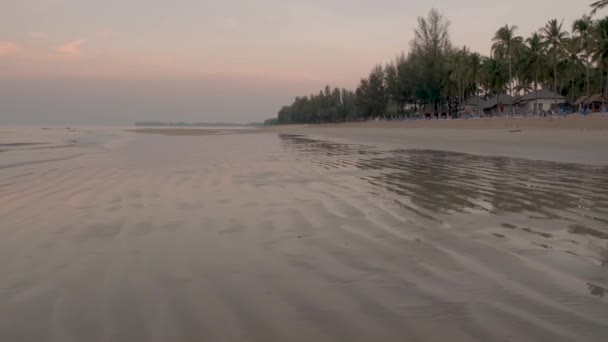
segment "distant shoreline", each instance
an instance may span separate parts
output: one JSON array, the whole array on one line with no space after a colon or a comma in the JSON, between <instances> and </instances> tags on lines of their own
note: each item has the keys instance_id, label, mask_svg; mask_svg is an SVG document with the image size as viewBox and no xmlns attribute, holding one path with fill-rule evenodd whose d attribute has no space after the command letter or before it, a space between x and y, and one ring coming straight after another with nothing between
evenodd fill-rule
<instances>
[{"instance_id":1,"label":"distant shoreline","mask_svg":"<svg viewBox=\"0 0 608 342\"><path fill-rule=\"evenodd\" d=\"M213 135L270 133L294 135L304 135L321 139L341 139L356 144L385 145L400 149L420 149L445 151L492 156L498 156L601 166L608 166L608 118L599 114L587 117L574 116L555 118L488 118L460 120L374 121L331 124L288 125L270 126L248 130L234 129L180 128L146 128L127 130L136 133L176 136L209 136Z\"/></svg>"},{"instance_id":2,"label":"distant shoreline","mask_svg":"<svg viewBox=\"0 0 608 342\"><path fill-rule=\"evenodd\" d=\"M130 132L146 134L174 135L179 136L191 136L212 135L216 134L221 131L216 129L194 128L190 129L186 128L143 128L141 129L137 129L127 130Z\"/></svg>"},{"instance_id":3,"label":"distant shoreline","mask_svg":"<svg viewBox=\"0 0 608 342\"><path fill-rule=\"evenodd\" d=\"M203 128L207 127L212 128L237 127L259 127L264 125L261 123L250 123L246 124L232 123L207 123L203 122L199 123L173 122L134 122L136 127L161 127L175 128L182 127Z\"/></svg>"}]
</instances>

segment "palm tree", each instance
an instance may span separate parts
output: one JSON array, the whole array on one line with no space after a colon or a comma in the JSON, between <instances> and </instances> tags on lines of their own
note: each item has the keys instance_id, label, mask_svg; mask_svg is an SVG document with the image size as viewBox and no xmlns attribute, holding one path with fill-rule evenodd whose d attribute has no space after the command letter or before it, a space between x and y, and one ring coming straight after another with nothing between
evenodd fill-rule
<instances>
[{"instance_id":1,"label":"palm tree","mask_svg":"<svg viewBox=\"0 0 608 342\"><path fill-rule=\"evenodd\" d=\"M599 75L603 75L603 70L608 70L608 16L594 23L591 33L591 43L590 41L592 56L593 60L597 63L601 70ZM607 84L604 90L604 94L608 93L608 76L607 78ZM600 87L601 89L601 82Z\"/></svg>"},{"instance_id":2,"label":"palm tree","mask_svg":"<svg viewBox=\"0 0 608 342\"><path fill-rule=\"evenodd\" d=\"M482 58L480 54L475 52L470 54L467 62L469 67L468 68L469 74L468 72L469 87L472 91L474 96L478 96L479 87L480 81L481 68Z\"/></svg>"},{"instance_id":3,"label":"palm tree","mask_svg":"<svg viewBox=\"0 0 608 342\"><path fill-rule=\"evenodd\" d=\"M552 90L559 94L559 87L557 73L557 66L563 56L563 46L564 40L568 37L568 33L562 30L563 21L559 23L557 19L552 19L540 30L545 43L549 49L549 53L551 57L553 66L553 75L554 81Z\"/></svg>"},{"instance_id":4,"label":"palm tree","mask_svg":"<svg viewBox=\"0 0 608 342\"><path fill-rule=\"evenodd\" d=\"M525 94L529 93L529 92L533 91L532 87L530 84L530 82L519 82L517 86L515 88L516 92L522 92Z\"/></svg>"},{"instance_id":5,"label":"palm tree","mask_svg":"<svg viewBox=\"0 0 608 342\"><path fill-rule=\"evenodd\" d=\"M576 94L575 80L583 74L585 67L580 57L581 53L582 46L580 37L574 37L565 40L564 45L565 57L563 61L563 68L568 76L569 77L570 91L569 89L570 96L570 100L574 101Z\"/></svg>"},{"instance_id":6,"label":"palm tree","mask_svg":"<svg viewBox=\"0 0 608 342\"><path fill-rule=\"evenodd\" d=\"M505 25L498 30L492 40L492 51L495 58L506 58L508 62L509 77L508 81L510 93L512 95L513 68L512 66L514 57L523 43L523 38L514 34L518 27L514 26Z\"/></svg>"},{"instance_id":7,"label":"palm tree","mask_svg":"<svg viewBox=\"0 0 608 342\"><path fill-rule=\"evenodd\" d=\"M586 95L590 97L590 53L591 55L590 46L590 39L589 37L592 26L592 21L590 16L585 15L580 19L576 20L573 25L572 31L577 34L580 39L582 57L585 59L586 76L585 82L586 86Z\"/></svg>"},{"instance_id":8,"label":"palm tree","mask_svg":"<svg viewBox=\"0 0 608 342\"><path fill-rule=\"evenodd\" d=\"M489 57L483 59L481 66L481 74L480 76L482 83L487 95L495 95L503 93L508 81L508 69L503 60Z\"/></svg>"},{"instance_id":9,"label":"palm tree","mask_svg":"<svg viewBox=\"0 0 608 342\"><path fill-rule=\"evenodd\" d=\"M538 85L544 75L544 69L547 63L546 45L542 37L539 33L535 33L526 40L526 44L522 50L520 63L522 76L523 79L531 79L534 85L535 97L534 114L537 114L538 106Z\"/></svg>"},{"instance_id":10,"label":"palm tree","mask_svg":"<svg viewBox=\"0 0 608 342\"><path fill-rule=\"evenodd\" d=\"M591 4L592 10L591 15L594 15L598 10L602 9L607 6L608 6L608 0L600 0Z\"/></svg>"}]
</instances>

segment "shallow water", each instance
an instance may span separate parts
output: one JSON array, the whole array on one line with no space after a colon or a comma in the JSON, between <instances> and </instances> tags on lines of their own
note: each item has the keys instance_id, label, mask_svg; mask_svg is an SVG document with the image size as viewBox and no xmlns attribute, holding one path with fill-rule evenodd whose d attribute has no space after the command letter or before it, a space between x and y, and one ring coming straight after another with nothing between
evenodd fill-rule
<instances>
[{"instance_id":1,"label":"shallow water","mask_svg":"<svg viewBox=\"0 0 608 342\"><path fill-rule=\"evenodd\" d=\"M379 146L316 140L301 136L262 133L191 137L128 135L124 143L98 148L97 153L56 161L0 169L0 340L172 341L232 340L273 341L435 341L439 340L472 341L505 340L597 341L605 339L608 321L608 168L421 150L396 150Z\"/></svg>"},{"instance_id":2,"label":"shallow water","mask_svg":"<svg viewBox=\"0 0 608 342\"><path fill-rule=\"evenodd\" d=\"M23 126L5 126L0 128L0 170L13 167L44 162L65 160L87 154L98 152L109 146L114 142L123 140L127 137L124 131L116 128L108 127L59 127L55 126L45 127Z\"/></svg>"}]
</instances>

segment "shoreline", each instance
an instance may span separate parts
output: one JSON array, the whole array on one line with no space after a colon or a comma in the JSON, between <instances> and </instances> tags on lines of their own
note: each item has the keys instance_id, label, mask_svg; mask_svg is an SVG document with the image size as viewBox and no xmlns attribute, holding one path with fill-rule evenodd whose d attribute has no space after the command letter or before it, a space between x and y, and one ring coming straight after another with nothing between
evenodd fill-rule
<instances>
[{"instance_id":1,"label":"shoreline","mask_svg":"<svg viewBox=\"0 0 608 342\"><path fill-rule=\"evenodd\" d=\"M380 145L396 149L427 150L446 151L486 156L494 156L599 166L608 166L608 117L596 114L588 117L577 116L538 118L497 118L397 121L377 121L319 124L304 124L282 125L246 130L191 128L156 128L130 129L129 132L170 136L207 136L231 134L254 134L267 133L305 135L319 139L337 139L356 144Z\"/></svg>"},{"instance_id":2,"label":"shoreline","mask_svg":"<svg viewBox=\"0 0 608 342\"><path fill-rule=\"evenodd\" d=\"M459 119L426 119L395 121L386 120L336 123L314 124L292 124L273 126L274 127L362 127L391 129L401 128L405 129L426 128L459 129L509 129L513 128L520 129L559 130L579 130L600 131L604 130L608 131L608 115L594 114L586 117L577 115L573 115L565 117L554 116L546 117L497 117L481 118Z\"/></svg>"},{"instance_id":3,"label":"shoreline","mask_svg":"<svg viewBox=\"0 0 608 342\"><path fill-rule=\"evenodd\" d=\"M144 134L156 134L174 136L172 135L181 136L189 136L212 135L216 135L222 131L216 129L194 128L143 128L141 129L131 129L126 131L130 132Z\"/></svg>"},{"instance_id":4,"label":"shoreline","mask_svg":"<svg viewBox=\"0 0 608 342\"><path fill-rule=\"evenodd\" d=\"M492 118L461 120L428 120L399 122L381 121L335 124L309 125L291 125L277 126L272 129L280 134L299 134L332 139L344 139L356 143L379 144L386 145L396 148L438 150L489 156L498 156L536 160L582 164L598 166L608 166L608 117L595 115L591 117L545 118L524 119L506 118Z\"/></svg>"}]
</instances>

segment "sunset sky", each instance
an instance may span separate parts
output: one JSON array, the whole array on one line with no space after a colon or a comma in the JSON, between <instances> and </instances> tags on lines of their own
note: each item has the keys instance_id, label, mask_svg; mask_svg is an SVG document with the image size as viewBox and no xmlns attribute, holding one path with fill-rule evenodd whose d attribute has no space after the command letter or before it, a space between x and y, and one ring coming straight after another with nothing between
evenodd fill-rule
<instances>
[{"instance_id":1,"label":"sunset sky","mask_svg":"<svg viewBox=\"0 0 608 342\"><path fill-rule=\"evenodd\" d=\"M0 6L0 124L129 124L137 120L251 122L274 116L281 105L289 103L294 96L316 92L325 85L353 88L374 64L387 62L401 51L407 50L418 16L426 15L431 8L438 8L451 20L451 41L485 54L489 53L491 37L498 27L507 23L518 25L520 34L528 35L553 17L565 20L565 27L569 30L574 19L589 11L590 0L517 0L505 1L487 0L435 1L359 0L255 0L196 1L192 0L1 0Z\"/></svg>"}]
</instances>

